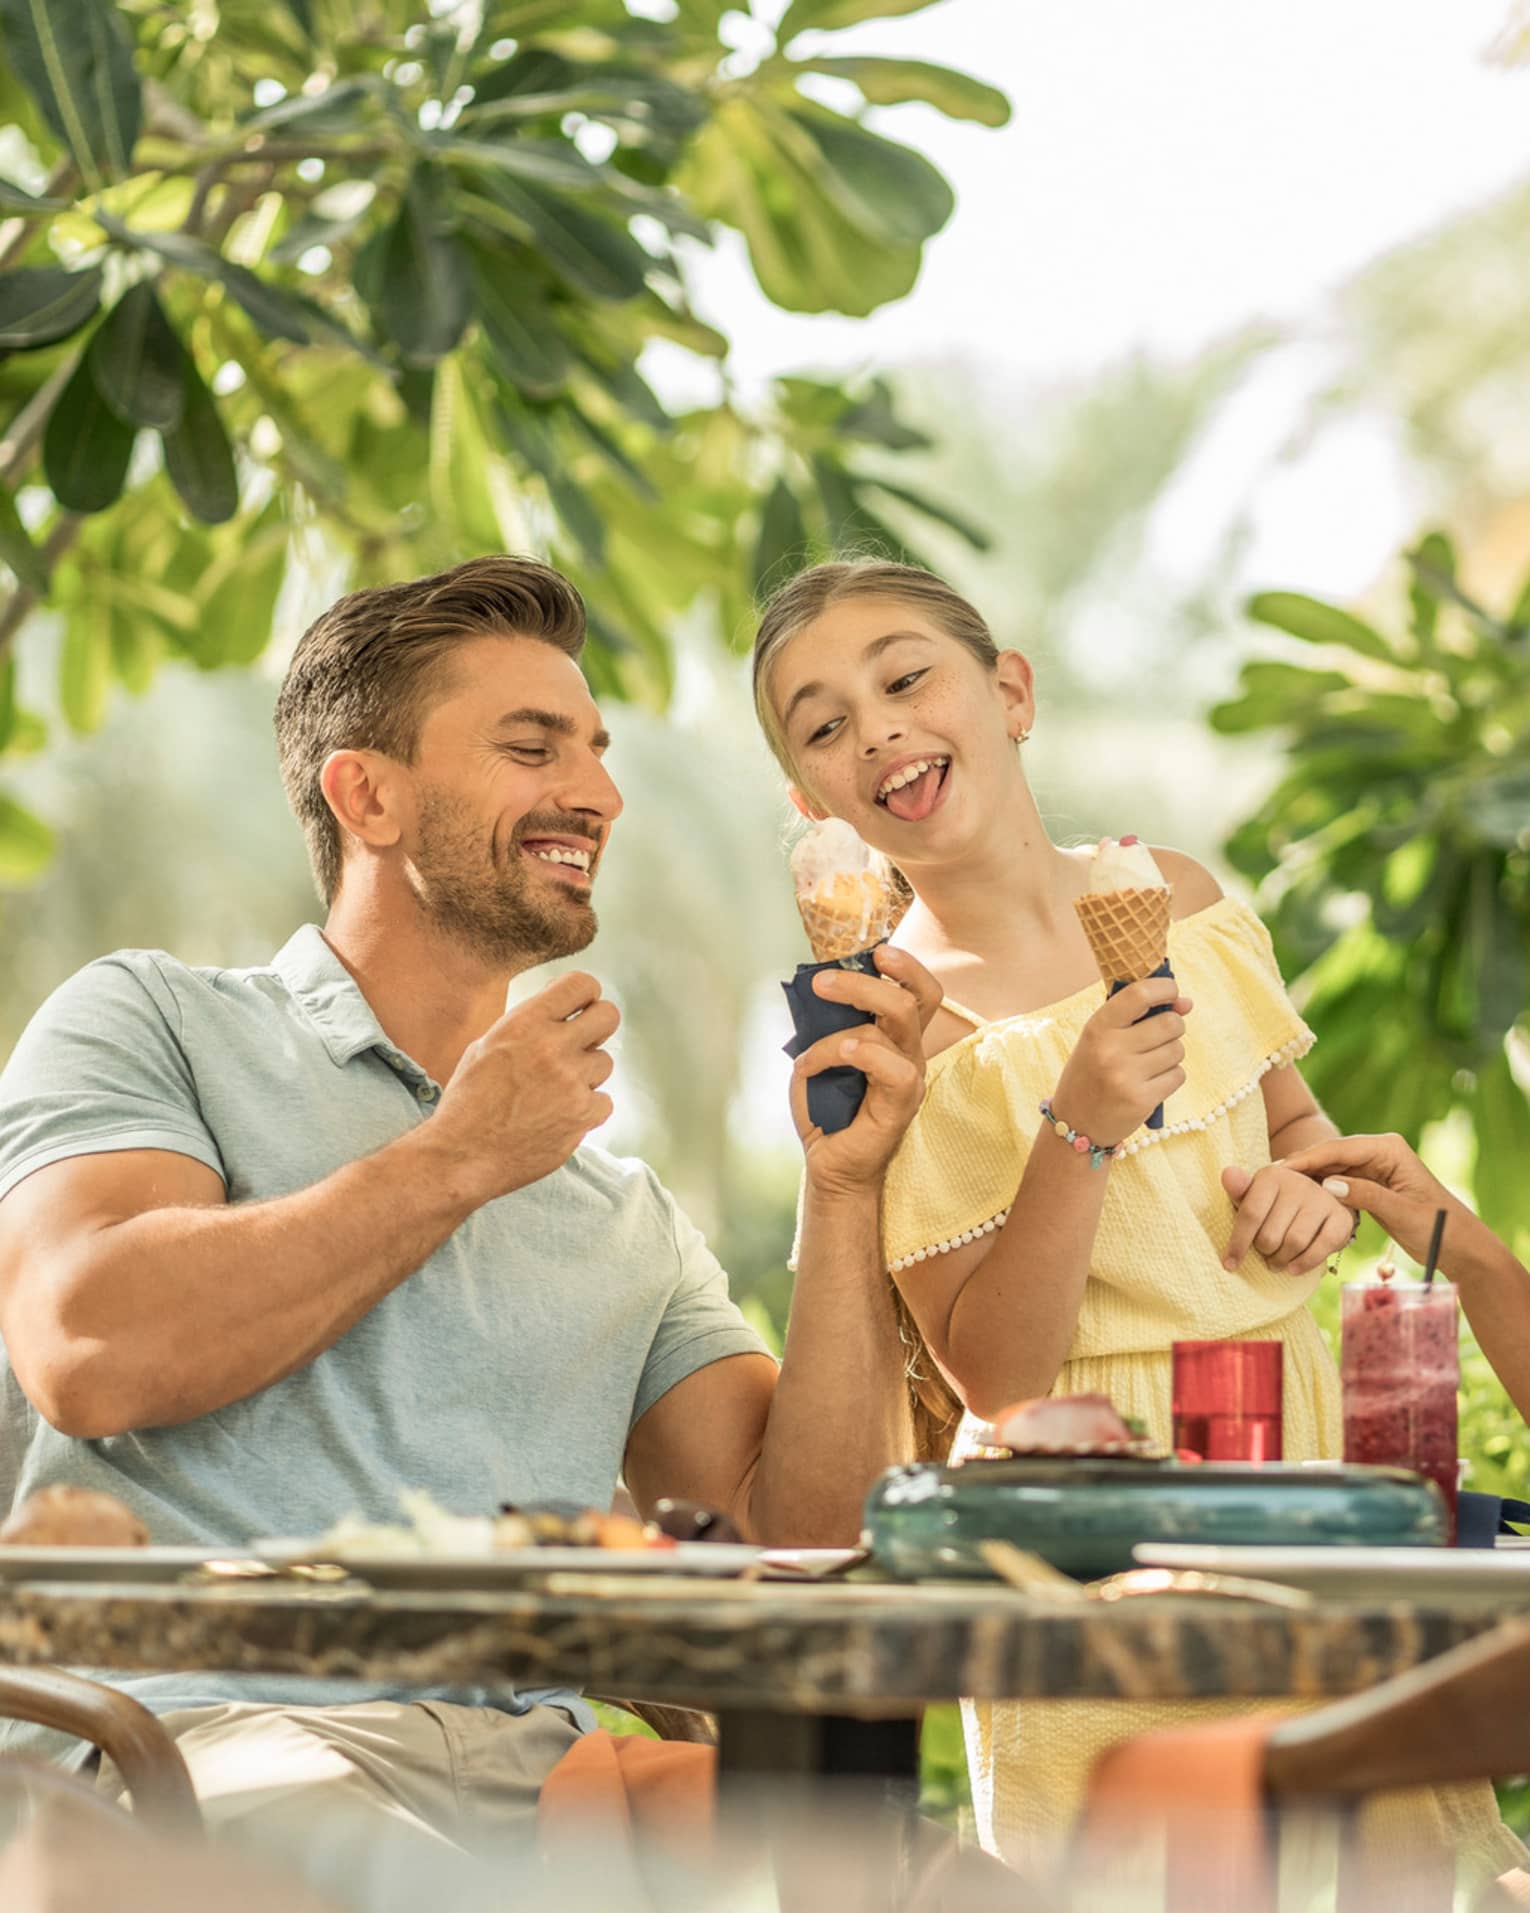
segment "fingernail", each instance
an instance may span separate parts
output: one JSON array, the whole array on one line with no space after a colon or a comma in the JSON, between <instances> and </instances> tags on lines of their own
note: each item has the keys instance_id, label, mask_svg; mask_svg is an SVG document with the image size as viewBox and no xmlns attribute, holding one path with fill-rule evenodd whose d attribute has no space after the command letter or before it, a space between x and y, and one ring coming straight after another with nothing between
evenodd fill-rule
<instances>
[{"instance_id":1,"label":"fingernail","mask_svg":"<svg viewBox=\"0 0 1530 1913\"><path fill-rule=\"evenodd\" d=\"M1327 1178L1321 1183L1323 1188L1342 1200L1349 1195L1349 1184L1341 1178Z\"/></svg>"},{"instance_id":2,"label":"fingernail","mask_svg":"<svg viewBox=\"0 0 1530 1913\"><path fill-rule=\"evenodd\" d=\"M848 1056L855 1052L859 1045L859 1039L851 1037L842 1044L841 1055Z\"/></svg>"},{"instance_id":3,"label":"fingernail","mask_svg":"<svg viewBox=\"0 0 1530 1913\"><path fill-rule=\"evenodd\" d=\"M1229 1257L1224 1259L1223 1264L1224 1269L1230 1272L1236 1272L1239 1265L1236 1260Z\"/></svg>"}]
</instances>

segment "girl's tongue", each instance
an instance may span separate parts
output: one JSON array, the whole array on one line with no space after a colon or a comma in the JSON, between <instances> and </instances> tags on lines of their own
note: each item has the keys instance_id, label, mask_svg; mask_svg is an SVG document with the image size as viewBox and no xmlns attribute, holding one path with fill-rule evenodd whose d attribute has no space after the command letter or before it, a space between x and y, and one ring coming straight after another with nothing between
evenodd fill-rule
<instances>
[{"instance_id":1,"label":"girl's tongue","mask_svg":"<svg viewBox=\"0 0 1530 1913\"><path fill-rule=\"evenodd\" d=\"M886 808L902 821L921 821L929 815L938 799L945 770L939 766L933 766L914 781L891 792L885 799Z\"/></svg>"}]
</instances>

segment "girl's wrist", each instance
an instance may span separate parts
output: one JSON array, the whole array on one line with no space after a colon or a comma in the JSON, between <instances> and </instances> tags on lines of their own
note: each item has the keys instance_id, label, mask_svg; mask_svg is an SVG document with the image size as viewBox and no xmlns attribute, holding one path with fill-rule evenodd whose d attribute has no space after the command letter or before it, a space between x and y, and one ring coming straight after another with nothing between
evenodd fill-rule
<instances>
[{"instance_id":1,"label":"girl's wrist","mask_svg":"<svg viewBox=\"0 0 1530 1913\"><path fill-rule=\"evenodd\" d=\"M1106 1169L1121 1151L1122 1142L1104 1143L1084 1132L1073 1129L1064 1117L1057 1112L1050 1098L1044 1098L1039 1105L1040 1112L1046 1124L1066 1146L1088 1161L1090 1168Z\"/></svg>"}]
</instances>

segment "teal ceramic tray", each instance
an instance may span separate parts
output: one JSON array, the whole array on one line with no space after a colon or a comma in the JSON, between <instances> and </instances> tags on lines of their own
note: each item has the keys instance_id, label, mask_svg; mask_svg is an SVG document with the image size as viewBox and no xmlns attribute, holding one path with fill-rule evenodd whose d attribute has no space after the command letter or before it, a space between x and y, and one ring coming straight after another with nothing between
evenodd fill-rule
<instances>
[{"instance_id":1,"label":"teal ceramic tray","mask_svg":"<svg viewBox=\"0 0 1530 1913\"><path fill-rule=\"evenodd\" d=\"M1143 1541L1259 1545L1441 1546L1447 1535L1444 1501L1432 1483L1401 1469L1339 1465L1298 1466L1034 1457L970 1462L955 1468L918 1464L891 1469L874 1484L867 1502L865 1541L884 1570L901 1579L993 1578L979 1551L980 1542L998 1539L1033 1552L1066 1572L1085 1579L1132 1567L1132 1546Z\"/></svg>"}]
</instances>

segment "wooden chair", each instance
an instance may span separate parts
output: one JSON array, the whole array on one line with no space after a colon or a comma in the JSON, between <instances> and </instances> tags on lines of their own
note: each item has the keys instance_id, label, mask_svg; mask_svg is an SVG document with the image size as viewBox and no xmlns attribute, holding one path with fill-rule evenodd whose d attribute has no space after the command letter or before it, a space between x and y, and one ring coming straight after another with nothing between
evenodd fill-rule
<instances>
[{"instance_id":1,"label":"wooden chair","mask_svg":"<svg viewBox=\"0 0 1530 1913\"><path fill-rule=\"evenodd\" d=\"M185 1763L170 1736L146 1707L111 1688L59 1669L0 1669L0 1716L57 1729L91 1743L116 1762L132 1800L135 1818L145 1829L184 1840L202 1837L202 1819ZM82 1779L40 1762L0 1755L0 1781L12 1782L34 1796L67 1799L74 1805L120 1817L117 1810Z\"/></svg>"},{"instance_id":2,"label":"wooden chair","mask_svg":"<svg viewBox=\"0 0 1530 1913\"><path fill-rule=\"evenodd\" d=\"M1366 1852L1356 1838L1359 1807L1374 1793L1502 1779L1530 1771L1530 1622L1520 1618L1351 1699L1277 1722L1257 1716L1147 1734L1109 1750L1096 1766L1082 1827L1081 1851L1090 1865L1156 1826L1167 1832L1166 1902L1174 1910L1230 1903L1251 1909L1271 1907L1280 1825L1293 1808L1336 1816L1340 1838L1339 1909L1376 1907L1379 1873L1388 1873L1383 1895L1393 1913L1447 1913L1454 1900L1451 1856L1431 1850Z\"/></svg>"},{"instance_id":3,"label":"wooden chair","mask_svg":"<svg viewBox=\"0 0 1530 1913\"><path fill-rule=\"evenodd\" d=\"M1313 1796L1348 1802L1380 1790L1480 1779L1495 1780L1530 1772L1530 1622L1517 1619L1358 1696L1281 1723L1269 1736L1264 1757L1264 1787L1273 1802Z\"/></svg>"}]
</instances>

